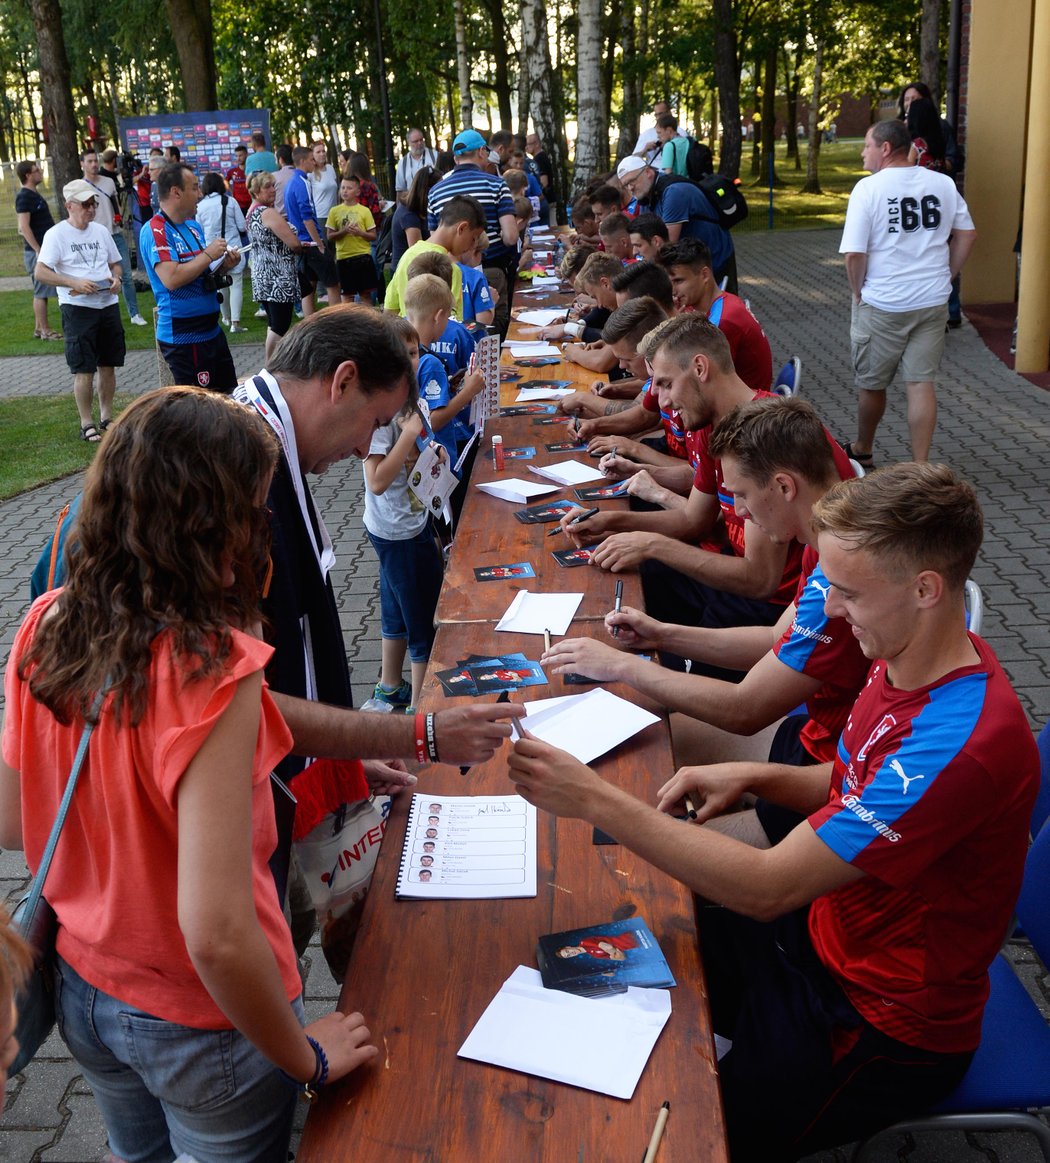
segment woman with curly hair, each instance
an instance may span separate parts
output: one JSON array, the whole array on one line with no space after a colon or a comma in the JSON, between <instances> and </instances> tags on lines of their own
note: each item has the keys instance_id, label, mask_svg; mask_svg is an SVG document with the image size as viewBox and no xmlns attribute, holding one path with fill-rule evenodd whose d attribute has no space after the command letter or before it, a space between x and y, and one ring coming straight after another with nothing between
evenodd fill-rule
<instances>
[{"instance_id":1,"label":"woman with curly hair","mask_svg":"<svg viewBox=\"0 0 1050 1163\"><path fill-rule=\"evenodd\" d=\"M285 1163L297 1091L340 1077L376 1055L361 1015L330 1014L305 1028L296 958L267 863L277 839L269 772L290 748L291 736L262 679L272 650L260 639L258 601L268 562L267 492L278 454L275 437L257 413L213 392L178 387L149 393L135 401L108 432L88 473L65 585L36 600L16 637L5 679L6 709L0 767L0 846L24 848L30 869L38 865L86 719L95 722L87 756L45 890L58 918L56 996L59 1028L97 1098L113 1151L127 1163L151 1163L183 1153L205 1160Z\"/></svg>"}]
</instances>

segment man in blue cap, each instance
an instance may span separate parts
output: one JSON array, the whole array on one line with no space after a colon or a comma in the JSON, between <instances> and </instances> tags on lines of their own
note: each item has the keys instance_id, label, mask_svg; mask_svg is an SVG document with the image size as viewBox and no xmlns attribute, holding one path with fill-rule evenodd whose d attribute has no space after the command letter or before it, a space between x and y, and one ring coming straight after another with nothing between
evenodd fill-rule
<instances>
[{"instance_id":1,"label":"man in blue cap","mask_svg":"<svg viewBox=\"0 0 1050 1163\"><path fill-rule=\"evenodd\" d=\"M483 136L474 129L465 129L453 141L454 170L432 189L428 198L428 224L431 231L435 229L440 212L449 200L460 195L470 195L482 205L486 218L487 247L483 261L486 268L497 268L505 273L508 292L501 303L502 310L499 315L501 336L505 337L519 256L519 236L511 193L502 177L487 173L480 166L487 159L488 147Z\"/></svg>"}]
</instances>

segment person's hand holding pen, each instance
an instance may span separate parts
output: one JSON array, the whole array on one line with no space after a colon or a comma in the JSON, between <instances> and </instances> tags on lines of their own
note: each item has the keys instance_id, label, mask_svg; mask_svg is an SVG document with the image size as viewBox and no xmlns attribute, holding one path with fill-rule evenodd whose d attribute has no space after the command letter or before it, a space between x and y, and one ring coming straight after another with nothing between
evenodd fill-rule
<instances>
[{"instance_id":1,"label":"person's hand holding pen","mask_svg":"<svg viewBox=\"0 0 1050 1163\"><path fill-rule=\"evenodd\" d=\"M574 528L599 513L599 508L593 507L585 510L577 507L569 511L563 519L552 529L548 532L547 536L552 537L566 532L571 534Z\"/></svg>"},{"instance_id":2,"label":"person's hand holding pen","mask_svg":"<svg viewBox=\"0 0 1050 1163\"><path fill-rule=\"evenodd\" d=\"M612 645L589 638L565 639L545 650L539 662L553 674L580 673L598 682L609 681L621 681L628 663L635 660Z\"/></svg>"},{"instance_id":3,"label":"person's hand holding pen","mask_svg":"<svg viewBox=\"0 0 1050 1163\"><path fill-rule=\"evenodd\" d=\"M736 806L744 794L755 789L767 765L753 762L733 762L719 764L679 768L675 775L657 791L657 809L671 815L683 815L682 806L686 807L685 816L699 824L724 813Z\"/></svg>"},{"instance_id":4,"label":"person's hand holding pen","mask_svg":"<svg viewBox=\"0 0 1050 1163\"><path fill-rule=\"evenodd\" d=\"M649 652L663 649L663 631L667 624L658 621L638 610L628 606L624 606L606 615L605 620L606 627L624 650Z\"/></svg>"},{"instance_id":5,"label":"person's hand holding pen","mask_svg":"<svg viewBox=\"0 0 1050 1163\"><path fill-rule=\"evenodd\" d=\"M577 546L590 545L606 536L611 526L610 514L605 514L598 510L584 510L579 507L567 511L557 527L560 532L568 533ZM588 513L585 519L584 513Z\"/></svg>"}]
</instances>

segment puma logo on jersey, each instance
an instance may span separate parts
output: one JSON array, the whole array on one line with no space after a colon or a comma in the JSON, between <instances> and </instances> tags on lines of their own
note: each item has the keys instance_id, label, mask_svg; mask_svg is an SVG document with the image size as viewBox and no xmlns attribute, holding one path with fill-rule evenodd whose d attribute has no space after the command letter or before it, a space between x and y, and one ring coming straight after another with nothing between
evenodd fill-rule
<instances>
[{"instance_id":1,"label":"puma logo on jersey","mask_svg":"<svg viewBox=\"0 0 1050 1163\"><path fill-rule=\"evenodd\" d=\"M909 777L904 770L896 758L889 760L891 766L895 772L902 780L902 793L906 795L911 782L925 778L924 774Z\"/></svg>"},{"instance_id":2,"label":"puma logo on jersey","mask_svg":"<svg viewBox=\"0 0 1050 1163\"><path fill-rule=\"evenodd\" d=\"M823 585L814 578L810 578L810 583L822 596L826 602L829 595L830 585Z\"/></svg>"}]
</instances>

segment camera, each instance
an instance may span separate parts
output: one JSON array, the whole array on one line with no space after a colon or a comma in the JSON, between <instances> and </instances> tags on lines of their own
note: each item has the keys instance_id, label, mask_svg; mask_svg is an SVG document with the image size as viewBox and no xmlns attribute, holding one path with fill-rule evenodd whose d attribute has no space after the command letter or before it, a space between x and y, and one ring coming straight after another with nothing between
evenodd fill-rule
<instances>
[{"instance_id":1,"label":"camera","mask_svg":"<svg viewBox=\"0 0 1050 1163\"><path fill-rule=\"evenodd\" d=\"M203 284L206 291L218 292L220 289L232 286L233 280L232 276L228 274L208 271L202 277Z\"/></svg>"}]
</instances>

